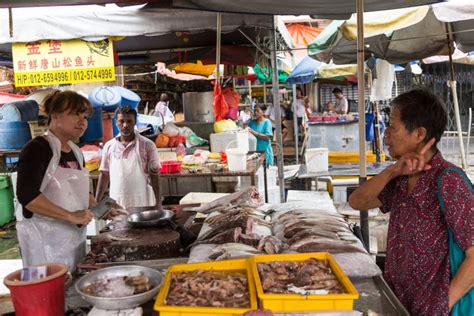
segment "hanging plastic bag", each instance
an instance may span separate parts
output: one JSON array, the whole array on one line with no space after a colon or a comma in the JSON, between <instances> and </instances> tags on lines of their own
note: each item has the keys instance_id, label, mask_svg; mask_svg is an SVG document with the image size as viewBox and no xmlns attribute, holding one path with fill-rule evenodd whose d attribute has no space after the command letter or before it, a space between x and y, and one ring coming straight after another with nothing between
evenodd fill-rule
<instances>
[{"instance_id":1,"label":"hanging plastic bag","mask_svg":"<svg viewBox=\"0 0 474 316\"><path fill-rule=\"evenodd\" d=\"M365 123L366 133L366 141L373 141L374 139L374 121L375 117L373 113L365 113L365 117L366 125Z\"/></svg>"},{"instance_id":2,"label":"hanging plastic bag","mask_svg":"<svg viewBox=\"0 0 474 316\"><path fill-rule=\"evenodd\" d=\"M215 84L214 89L214 94L213 105L215 120L218 121L224 119L229 109L228 105L222 92L222 88L219 84Z\"/></svg>"},{"instance_id":3,"label":"hanging plastic bag","mask_svg":"<svg viewBox=\"0 0 474 316\"><path fill-rule=\"evenodd\" d=\"M236 120L238 115L238 106L240 99L240 95L231 88L227 87L223 90L223 94L228 107L228 111L225 116L225 118L229 119Z\"/></svg>"}]
</instances>

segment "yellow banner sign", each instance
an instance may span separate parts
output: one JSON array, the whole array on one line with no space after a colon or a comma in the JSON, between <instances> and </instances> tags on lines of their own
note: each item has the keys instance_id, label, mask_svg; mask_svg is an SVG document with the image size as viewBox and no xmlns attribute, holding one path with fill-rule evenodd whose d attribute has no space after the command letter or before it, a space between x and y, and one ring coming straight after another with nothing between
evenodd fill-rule
<instances>
[{"instance_id":1,"label":"yellow banner sign","mask_svg":"<svg viewBox=\"0 0 474 316\"><path fill-rule=\"evenodd\" d=\"M115 81L115 72L112 41L108 39L97 42L89 42L81 40L67 40L63 41L53 40L41 41L26 43L14 43L12 46L15 84L17 87L28 86L65 84L81 82L104 81Z\"/></svg>"}]
</instances>

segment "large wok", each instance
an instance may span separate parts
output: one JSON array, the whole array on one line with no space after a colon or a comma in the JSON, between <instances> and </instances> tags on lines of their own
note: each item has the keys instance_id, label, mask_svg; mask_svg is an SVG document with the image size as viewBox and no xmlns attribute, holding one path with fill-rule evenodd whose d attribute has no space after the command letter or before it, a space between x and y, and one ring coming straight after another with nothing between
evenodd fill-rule
<instances>
[{"instance_id":1,"label":"large wok","mask_svg":"<svg viewBox=\"0 0 474 316\"><path fill-rule=\"evenodd\" d=\"M162 209L164 210L159 210L154 206L149 207L141 207L127 208L128 215L127 218L128 223L133 227L139 228L160 227L169 227L176 231L180 234L180 239L181 245L185 248L196 240L197 236L196 236L182 226L174 222L173 219L175 215L173 211Z\"/></svg>"},{"instance_id":2,"label":"large wok","mask_svg":"<svg viewBox=\"0 0 474 316\"><path fill-rule=\"evenodd\" d=\"M127 309L141 305L152 299L156 295L160 288L163 278L161 273L153 269L147 267L135 265L124 265L100 269L89 273L80 279L75 285L76 290L84 300L100 309L109 310ZM134 276L142 274L148 277L151 283L151 289L146 292L129 296L116 298L112 298L93 296L82 292L82 288L86 287L92 283L102 279L109 279L124 276Z\"/></svg>"}]
</instances>

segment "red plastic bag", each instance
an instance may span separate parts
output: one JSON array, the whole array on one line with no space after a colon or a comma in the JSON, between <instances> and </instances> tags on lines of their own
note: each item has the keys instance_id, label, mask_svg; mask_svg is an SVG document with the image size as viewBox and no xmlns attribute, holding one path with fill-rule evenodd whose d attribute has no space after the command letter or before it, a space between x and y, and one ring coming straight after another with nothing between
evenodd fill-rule
<instances>
[{"instance_id":1,"label":"red plastic bag","mask_svg":"<svg viewBox=\"0 0 474 316\"><path fill-rule=\"evenodd\" d=\"M226 101L222 93L222 90L220 85L219 84L215 84L214 89L214 94L213 105L214 111L215 121L218 121L222 120L227 113L229 109Z\"/></svg>"},{"instance_id":2,"label":"red plastic bag","mask_svg":"<svg viewBox=\"0 0 474 316\"><path fill-rule=\"evenodd\" d=\"M185 144L186 138L186 137L181 135L177 135L177 136L170 137L169 140L168 146L173 148L178 146L180 143Z\"/></svg>"},{"instance_id":3,"label":"red plastic bag","mask_svg":"<svg viewBox=\"0 0 474 316\"><path fill-rule=\"evenodd\" d=\"M228 87L223 90L223 94L228 107L228 112L226 113L225 118L236 120L238 115L238 106L240 98L240 95L231 88L229 87Z\"/></svg>"},{"instance_id":4,"label":"red plastic bag","mask_svg":"<svg viewBox=\"0 0 474 316\"><path fill-rule=\"evenodd\" d=\"M238 104L240 99L240 95L232 89L233 88L228 87L223 90L219 84L214 85L214 97L213 104L214 110L215 120L218 121L222 119L229 119L236 120L238 112Z\"/></svg>"}]
</instances>

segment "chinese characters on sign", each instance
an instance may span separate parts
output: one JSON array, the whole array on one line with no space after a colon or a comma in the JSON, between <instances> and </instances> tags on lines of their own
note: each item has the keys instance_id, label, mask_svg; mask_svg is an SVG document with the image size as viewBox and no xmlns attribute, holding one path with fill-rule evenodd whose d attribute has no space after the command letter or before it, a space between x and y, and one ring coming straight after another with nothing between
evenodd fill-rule
<instances>
[{"instance_id":1,"label":"chinese characters on sign","mask_svg":"<svg viewBox=\"0 0 474 316\"><path fill-rule=\"evenodd\" d=\"M63 41L55 40L49 40L24 43L14 43L12 46L14 69L15 85L18 87L43 85L64 84L80 82L103 81L111 81L115 80L115 74L112 41L108 39L96 42L88 42L81 40L67 40Z\"/></svg>"}]
</instances>

